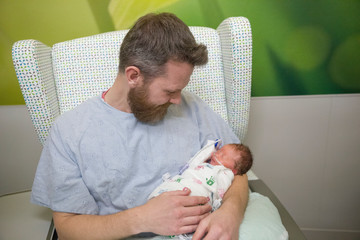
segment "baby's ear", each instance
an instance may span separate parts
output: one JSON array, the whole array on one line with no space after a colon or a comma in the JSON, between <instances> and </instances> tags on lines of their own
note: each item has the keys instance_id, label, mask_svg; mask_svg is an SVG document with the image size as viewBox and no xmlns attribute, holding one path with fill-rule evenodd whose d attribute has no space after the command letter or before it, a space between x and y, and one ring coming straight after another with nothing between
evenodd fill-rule
<instances>
[{"instance_id":1,"label":"baby's ear","mask_svg":"<svg viewBox=\"0 0 360 240\"><path fill-rule=\"evenodd\" d=\"M233 174L236 175L238 174L236 169L232 169Z\"/></svg>"}]
</instances>

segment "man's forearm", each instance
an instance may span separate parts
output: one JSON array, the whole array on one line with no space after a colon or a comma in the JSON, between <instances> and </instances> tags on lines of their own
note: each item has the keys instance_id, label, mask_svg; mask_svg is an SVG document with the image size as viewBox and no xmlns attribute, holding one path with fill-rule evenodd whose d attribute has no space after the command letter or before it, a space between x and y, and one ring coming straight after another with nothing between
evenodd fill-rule
<instances>
[{"instance_id":1,"label":"man's forearm","mask_svg":"<svg viewBox=\"0 0 360 240\"><path fill-rule=\"evenodd\" d=\"M110 239L118 239L127 237L141 232L137 227L142 225L140 223L140 214L137 207L129 210L123 211L115 214L102 216L96 215L81 215L68 213L54 212L53 216L56 229L61 240L78 239L103 239L101 240Z\"/></svg>"},{"instance_id":2,"label":"man's forearm","mask_svg":"<svg viewBox=\"0 0 360 240\"><path fill-rule=\"evenodd\" d=\"M61 240L78 239L95 239L108 240L124 238L133 235L143 232L151 232L162 235L176 235L191 232L195 230L201 220L208 216L211 208L206 197L196 196L189 196L191 190L178 191L166 192L148 201L146 204L114 214L101 216L95 215L80 215L69 213L53 212L55 226L58 231Z\"/></svg>"},{"instance_id":3,"label":"man's forearm","mask_svg":"<svg viewBox=\"0 0 360 240\"><path fill-rule=\"evenodd\" d=\"M246 174L242 175L243 176L236 175L230 187L225 194L223 199L221 208L225 208L233 213L237 214L238 217L240 222L238 223L241 223L243 219L245 210L247 205L249 194L248 183L248 179Z\"/></svg>"}]
</instances>

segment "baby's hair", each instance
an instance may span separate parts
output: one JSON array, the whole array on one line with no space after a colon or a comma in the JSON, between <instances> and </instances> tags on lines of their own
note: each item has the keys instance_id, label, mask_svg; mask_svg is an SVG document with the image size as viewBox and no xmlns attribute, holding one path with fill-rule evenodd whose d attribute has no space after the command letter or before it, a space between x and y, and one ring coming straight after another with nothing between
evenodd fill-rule
<instances>
[{"instance_id":1,"label":"baby's hair","mask_svg":"<svg viewBox=\"0 0 360 240\"><path fill-rule=\"evenodd\" d=\"M240 154L240 158L235 164L235 170L237 171L237 175L242 175L246 173L252 166L253 162L253 159L252 154L248 146L241 144L231 144L229 145L233 146L236 151Z\"/></svg>"}]
</instances>

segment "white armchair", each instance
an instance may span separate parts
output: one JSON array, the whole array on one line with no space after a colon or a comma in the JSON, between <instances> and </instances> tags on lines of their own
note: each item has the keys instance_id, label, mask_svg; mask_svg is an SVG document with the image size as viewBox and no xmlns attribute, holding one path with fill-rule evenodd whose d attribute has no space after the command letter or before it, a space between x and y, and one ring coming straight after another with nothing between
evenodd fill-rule
<instances>
[{"instance_id":1,"label":"white armchair","mask_svg":"<svg viewBox=\"0 0 360 240\"><path fill-rule=\"evenodd\" d=\"M101 91L108 89L112 84L117 72L119 49L127 30L123 30L95 35L56 44L51 48L36 40L25 40L16 42L13 47L13 60L16 72L25 101L40 141L44 143L51 125L55 118L64 112L70 110L88 98L96 95ZM207 45L209 53L209 61L207 65L195 69L187 89L196 93L227 121L242 141L247 131L250 102L252 55L252 39L250 25L247 18L228 18L216 30L203 27L190 27L197 41Z\"/></svg>"},{"instance_id":2,"label":"white armchair","mask_svg":"<svg viewBox=\"0 0 360 240\"><path fill-rule=\"evenodd\" d=\"M40 141L44 143L48 135L49 130L53 122L60 114L72 109L82 102L91 97L97 95L111 86L117 74L119 49L127 30L123 30L95 35L59 43L49 47L36 40L27 40L19 41L14 44L12 52L14 65L21 89L34 126ZM244 139L247 130L249 115L251 88L252 54L252 35L249 21L243 17L233 17L223 21L216 30L204 27L190 27L197 41L207 45L209 54L209 62L204 66L195 68L189 84L186 89L196 93L227 121L240 140ZM250 171L250 188L255 191L268 191L267 195L271 197L279 210L284 225L287 229L290 236L303 236L300 230L278 200L254 174Z\"/></svg>"}]
</instances>

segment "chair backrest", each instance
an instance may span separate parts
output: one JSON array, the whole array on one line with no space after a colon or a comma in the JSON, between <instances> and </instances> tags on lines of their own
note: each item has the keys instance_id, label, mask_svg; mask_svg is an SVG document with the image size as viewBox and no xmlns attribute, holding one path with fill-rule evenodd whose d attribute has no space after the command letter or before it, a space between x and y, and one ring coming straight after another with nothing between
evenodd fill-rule
<instances>
[{"instance_id":1,"label":"chair backrest","mask_svg":"<svg viewBox=\"0 0 360 240\"><path fill-rule=\"evenodd\" d=\"M111 86L117 74L119 49L127 30L121 30L72 40L56 44L51 48L35 40L25 40L16 42L13 47L13 60L16 72L24 98L40 141L44 143L52 124L56 117L65 112L72 109L82 102L91 97L97 95ZM189 27L196 40L207 45L209 54L209 62L204 66L195 68L189 84L186 89L197 94L228 122L242 141L246 133L248 121L251 85L252 49L252 39L249 21L242 17L235 17L224 20L216 30L204 27Z\"/></svg>"}]
</instances>

